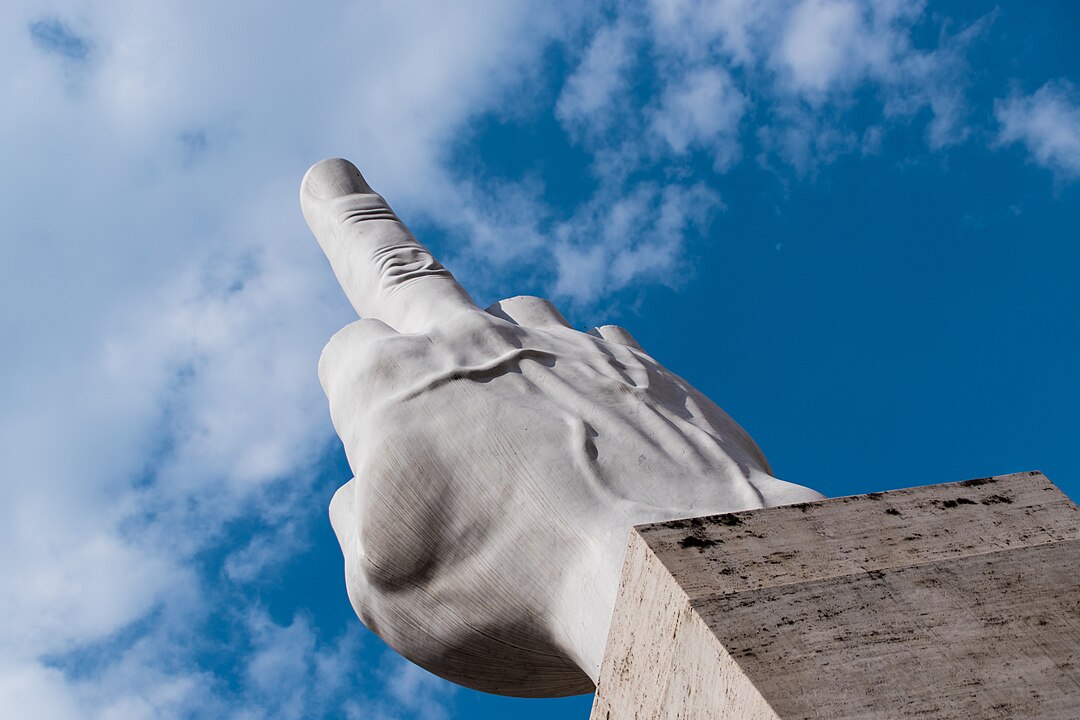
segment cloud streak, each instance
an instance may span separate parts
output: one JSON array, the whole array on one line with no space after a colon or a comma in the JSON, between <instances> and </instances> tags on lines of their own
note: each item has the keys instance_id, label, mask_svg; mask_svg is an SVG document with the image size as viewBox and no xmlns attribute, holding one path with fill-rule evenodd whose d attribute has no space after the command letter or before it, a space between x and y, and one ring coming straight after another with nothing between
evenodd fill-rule
<instances>
[{"instance_id":1,"label":"cloud streak","mask_svg":"<svg viewBox=\"0 0 1080 720\"><path fill-rule=\"evenodd\" d=\"M995 102L995 115L1000 124L998 142L1004 145L1019 143L1027 149L1031 161L1052 171L1060 178L1070 180L1080 178L1080 94L1075 86L1064 78L1045 84L1030 96L1016 93Z\"/></svg>"}]
</instances>

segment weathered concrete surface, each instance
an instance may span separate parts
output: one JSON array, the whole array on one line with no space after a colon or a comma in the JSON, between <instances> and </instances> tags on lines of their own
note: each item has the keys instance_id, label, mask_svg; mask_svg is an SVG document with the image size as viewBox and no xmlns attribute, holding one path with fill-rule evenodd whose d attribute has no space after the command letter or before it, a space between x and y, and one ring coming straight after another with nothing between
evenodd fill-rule
<instances>
[{"instance_id":1,"label":"weathered concrete surface","mask_svg":"<svg viewBox=\"0 0 1080 720\"><path fill-rule=\"evenodd\" d=\"M632 531L593 712L593 719L656 718L1078 718L1080 708L1080 510L1039 472L1019 474L641 526Z\"/></svg>"}]
</instances>

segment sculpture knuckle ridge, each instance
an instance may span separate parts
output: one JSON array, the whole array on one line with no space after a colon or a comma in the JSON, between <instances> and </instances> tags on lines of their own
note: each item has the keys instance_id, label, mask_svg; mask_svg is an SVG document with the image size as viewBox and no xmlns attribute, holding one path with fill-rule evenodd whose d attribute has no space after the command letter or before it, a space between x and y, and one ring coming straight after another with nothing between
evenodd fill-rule
<instances>
[{"instance_id":1,"label":"sculpture knuckle ridge","mask_svg":"<svg viewBox=\"0 0 1080 720\"><path fill-rule=\"evenodd\" d=\"M318 362L318 375L325 392L329 392L329 388L338 382L341 368L350 361L356 359L356 351L352 349L377 339L367 332L371 328L373 323L382 324L375 320L361 319L348 324L336 332L328 341L322 349Z\"/></svg>"}]
</instances>

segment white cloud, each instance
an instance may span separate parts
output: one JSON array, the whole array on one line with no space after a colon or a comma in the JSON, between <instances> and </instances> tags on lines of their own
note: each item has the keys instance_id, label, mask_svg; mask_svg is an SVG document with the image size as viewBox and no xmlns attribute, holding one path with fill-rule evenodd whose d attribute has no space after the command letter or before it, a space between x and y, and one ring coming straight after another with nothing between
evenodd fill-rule
<instances>
[{"instance_id":1,"label":"white cloud","mask_svg":"<svg viewBox=\"0 0 1080 720\"><path fill-rule=\"evenodd\" d=\"M984 32L994 15L987 15L953 35L941 30L936 48L917 48L911 39L915 26L924 19L925 3L920 0L898 0L868 4L839 0L802 0L785 23L783 35L770 61L780 74L783 88L791 92L794 98L807 102L817 115L826 101L839 110L853 103L853 91L867 85L876 89L884 120L910 120L923 109L931 111L925 134L929 148L936 150L964 140L969 132L965 124L969 110L965 95L967 66L964 55L969 45ZM821 124L824 139L800 144L801 150L813 145L836 149L827 135L836 133L838 116L834 112L828 122ZM806 166L805 154L795 156ZM805 132L810 123L800 122Z\"/></svg>"},{"instance_id":2,"label":"white cloud","mask_svg":"<svg viewBox=\"0 0 1080 720\"><path fill-rule=\"evenodd\" d=\"M758 159L763 166L770 167L772 157L779 158L801 176L814 176L819 168L856 149L859 143L857 134L832 117L812 110L800 104L794 103L780 106L775 109L772 123L758 129L757 136L762 151Z\"/></svg>"},{"instance_id":3,"label":"white cloud","mask_svg":"<svg viewBox=\"0 0 1080 720\"><path fill-rule=\"evenodd\" d=\"M652 116L652 128L667 144L675 154L683 154L692 147L704 148L713 155L715 168L720 172L732 166L740 155L739 126L747 105L746 97L740 93L727 73L718 68L702 68L667 86L661 99L661 105Z\"/></svg>"},{"instance_id":4,"label":"white cloud","mask_svg":"<svg viewBox=\"0 0 1080 720\"><path fill-rule=\"evenodd\" d=\"M359 632L354 628L333 645L321 645L304 617L295 617L289 625L279 625L259 610L249 614L247 622L254 643L245 668L246 686L237 700L248 717L283 719L317 717L336 714L357 694L356 681L361 670L357 664L359 653Z\"/></svg>"},{"instance_id":5,"label":"white cloud","mask_svg":"<svg viewBox=\"0 0 1080 720\"><path fill-rule=\"evenodd\" d=\"M594 35L577 67L566 80L556 106L556 115L564 125L576 132L603 133L614 119L616 110L615 105L621 95L627 91L630 79L628 75L633 65L636 51L631 23L627 19L601 28Z\"/></svg>"},{"instance_id":6,"label":"white cloud","mask_svg":"<svg viewBox=\"0 0 1080 720\"><path fill-rule=\"evenodd\" d=\"M581 305L638 282L679 283L686 268L684 238L691 229L703 230L710 216L723 207L720 197L701 185L689 186L671 185L663 187L642 183L620 198L601 197L596 199L555 232L554 254L558 270L558 278L552 290L553 295Z\"/></svg>"},{"instance_id":7,"label":"white cloud","mask_svg":"<svg viewBox=\"0 0 1080 720\"><path fill-rule=\"evenodd\" d=\"M421 668L398 657L393 657L389 661L386 686L390 696L404 712L408 713L408 717L420 720L444 720L447 716L444 705L446 698L454 691L431 674Z\"/></svg>"},{"instance_id":8,"label":"white cloud","mask_svg":"<svg viewBox=\"0 0 1080 720\"><path fill-rule=\"evenodd\" d=\"M966 140L970 132L966 51L993 21L992 13L957 31L947 19L929 15L924 0L890 0L863 4L851 0L749 1L652 0L644 13L628 6L593 33L591 45L562 91L558 118L596 159L592 171L609 194L641 170L666 168L699 154L712 158L717 173L731 171L756 136L760 164L770 170L812 177L821 166L864 147L860 139L869 129L877 147L891 127L917 122L924 124L927 148L937 151ZM916 44L914 37L929 25L938 29L936 42Z\"/></svg>"},{"instance_id":9,"label":"white cloud","mask_svg":"<svg viewBox=\"0 0 1080 720\"><path fill-rule=\"evenodd\" d=\"M847 75L859 72L859 65L864 62L862 42L864 31L860 9L855 3L825 0L804 0L792 11L777 53L779 63L788 74L795 89L808 93L822 93L830 89Z\"/></svg>"},{"instance_id":10,"label":"white cloud","mask_svg":"<svg viewBox=\"0 0 1080 720\"><path fill-rule=\"evenodd\" d=\"M765 35L785 8L782 3L747 0L728 0L724 2L712 2L708 0L652 0L649 4L649 21L655 42L665 55L677 58L683 63L694 65L720 57L736 66L750 65L757 62L761 53L768 45Z\"/></svg>"},{"instance_id":11,"label":"white cloud","mask_svg":"<svg viewBox=\"0 0 1080 720\"><path fill-rule=\"evenodd\" d=\"M1023 143L1034 162L1053 171L1062 178L1071 179L1080 178L1080 94L1072 84L1063 79L1046 83L1031 95L1015 94L995 102L995 114L1000 124L998 141L1003 144Z\"/></svg>"},{"instance_id":12,"label":"white cloud","mask_svg":"<svg viewBox=\"0 0 1080 720\"><path fill-rule=\"evenodd\" d=\"M168 636L180 628L157 625L133 645L109 649L107 662L97 662L70 675L35 662L12 666L0 665L0 712L6 717L59 719L93 717L108 720L148 720L161 718L226 717L264 720L348 715L361 702L369 706L368 718L385 705L381 698L364 698L363 684L376 676L375 669L360 667L361 636L358 624L331 643L321 642L307 621L299 615L286 624L275 623L263 608L240 609L239 627L250 646L237 676L230 683L209 673L187 669L184 654L197 640L189 635ZM407 682L414 671L402 660L381 677L388 684ZM429 706L437 713L440 694L437 689L426 693Z\"/></svg>"},{"instance_id":13,"label":"white cloud","mask_svg":"<svg viewBox=\"0 0 1080 720\"><path fill-rule=\"evenodd\" d=\"M83 717L78 701L71 692L66 679L61 672L35 663L13 665L0 665L0 711L6 717L18 717L36 720L67 720Z\"/></svg>"},{"instance_id":14,"label":"white cloud","mask_svg":"<svg viewBox=\"0 0 1080 720\"><path fill-rule=\"evenodd\" d=\"M145 614L159 599L159 594L179 585L182 574L169 560L129 545L112 533L104 532L92 536L79 538L67 545L68 538L49 537L31 545L22 538L19 546L23 556L9 564L8 582L18 583L16 592L6 593L0 611L5 615L3 643L12 656L28 656L69 650L81 643L99 639Z\"/></svg>"}]
</instances>

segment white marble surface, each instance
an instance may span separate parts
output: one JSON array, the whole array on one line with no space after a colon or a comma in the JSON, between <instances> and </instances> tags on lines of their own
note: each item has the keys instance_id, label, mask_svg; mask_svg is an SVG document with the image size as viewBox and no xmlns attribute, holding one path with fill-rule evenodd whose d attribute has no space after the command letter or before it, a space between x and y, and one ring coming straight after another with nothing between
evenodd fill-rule
<instances>
[{"instance_id":1,"label":"white marble surface","mask_svg":"<svg viewBox=\"0 0 1080 720\"><path fill-rule=\"evenodd\" d=\"M682 379L663 368L621 328L606 325L589 334L572 330L551 303L539 298L516 296L483 311L415 238L349 162L335 159L319 162L306 174L300 191L304 215L361 319L340 330L324 349L318 372L354 475L334 496L329 513L343 551L348 594L361 620L405 657L450 680L485 691L522 696L554 696L591 691L598 676L629 529L635 524L818 499L815 491L775 479L756 444L731 418Z\"/></svg>"}]
</instances>

